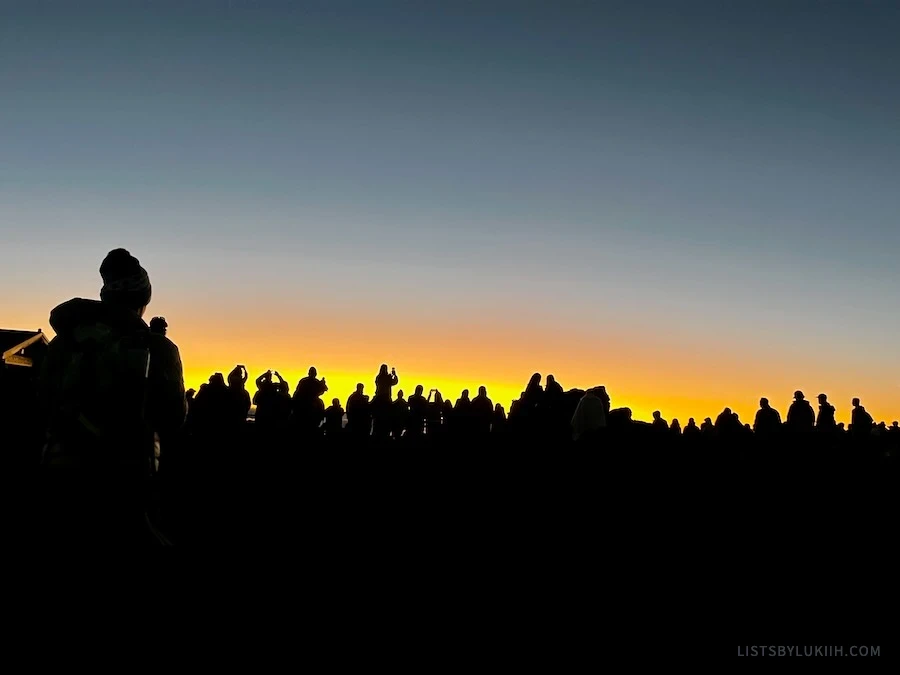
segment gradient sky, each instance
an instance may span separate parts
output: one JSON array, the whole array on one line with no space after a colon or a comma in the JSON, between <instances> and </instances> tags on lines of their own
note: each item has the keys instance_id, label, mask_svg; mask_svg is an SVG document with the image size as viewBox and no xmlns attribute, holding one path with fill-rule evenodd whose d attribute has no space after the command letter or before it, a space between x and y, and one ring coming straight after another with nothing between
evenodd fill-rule
<instances>
[{"instance_id":1,"label":"gradient sky","mask_svg":"<svg viewBox=\"0 0 900 675\"><path fill-rule=\"evenodd\" d=\"M658 407L667 419L714 416L728 404L750 422L762 394L784 413L795 389L827 393L845 422L857 395L879 421L900 418L900 3L884 1L598 2L318 2L0 1L0 328L47 329L49 309L72 296L98 297L100 261L110 248L125 246L148 268L155 290L148 317L164 314L184 360L189 387L243 362L253 374L275 367L292 383L313 363L344 402L358 380L371 389L379 363L394 365L408 394L418 382L453 396L483 384L507 407L534 371L553 373L566 388L606 384L616 406L630 405L641 419Z\"/></svg>"}]
</instances>

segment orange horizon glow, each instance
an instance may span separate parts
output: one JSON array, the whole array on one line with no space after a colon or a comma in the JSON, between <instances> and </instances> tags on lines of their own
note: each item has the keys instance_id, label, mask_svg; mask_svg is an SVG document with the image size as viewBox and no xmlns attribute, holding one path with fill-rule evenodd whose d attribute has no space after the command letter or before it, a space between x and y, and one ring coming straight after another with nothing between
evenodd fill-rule
<instances>
[{"instance_id":1,"label":"orange horizon glow","mask_svg":"<svg viewBox=\"0 0 900 675\"><path fill-rule=\"evenodd\" d=\"M606 385L614 407L631 407L636 420L650 420L655 409L668 421L678 418L683 427L691 416L700 424L705 416L714 419L727 406L738 413L742 422L752 424L762 395L785 417L795 389L802 390L815 409L817 394L826 392L840 422L850 423L851 399L858 396L876 421L890 423L900 415L900 387L885 378L884 385L863 390L853 387L854 371L833 366L824 378L816 374L826 370L813 359L792 358L772 363L739 343L716 351L698 349L681 336L643 333L637 329L565 331L497 318L437 319L426 323L381 315L343 317L340 312L298 308L298 320L285 313L265 324L233 319L210 309L198 309L175 305L164 313L169 323L169 336L178 346L182 356L186 388L198 389L215 371L226 375L239 363L249 370L247 388L253 395L256 377L270 369L279 371L293 389L312 365L327 382L326 405L337 397L343 406L359 381L370 395L374 392L374 379L382 362L397 369L400 390L408 397L420 383L427 394L434 387L454 403L465 387L473 397L484 384L493 403L501 403L506 411L524 389L532 373L553 374L565 390ZM10 327L46 326L32 311L2 321ZM157 315L150 309L144 319Z\"/></svg>"}]
</instances>

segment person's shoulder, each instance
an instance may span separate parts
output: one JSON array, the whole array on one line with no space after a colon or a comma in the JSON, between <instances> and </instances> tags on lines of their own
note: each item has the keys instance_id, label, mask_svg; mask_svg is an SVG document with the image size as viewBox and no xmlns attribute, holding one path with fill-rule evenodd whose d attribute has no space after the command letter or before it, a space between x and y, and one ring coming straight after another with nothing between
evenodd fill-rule
<instances>
[{"instance_id":1,"label":"person's shoulder","mask_svg":"<svg viewBox=\"0 0 900 675\"><path fill-rule=\"evenodd\" d=\"M147 343L151 350L156 350L165 352L176 353L180 352L177 345L170 339L167 336L155 333L148 332L147 337Z\"/></svg>"},{"instance_id":2,"label":"person's shoulder","mask_svg":"<svg viewBox=\"0 0 900 675\"><path fill-rule=\"evenodd\" d=\"M166 336L152 333L147 333L147 343L150 353L151 369L156 365L177 366L181 364L181 359L180 352L176 344Z\"/></svg>"}]
</instances>

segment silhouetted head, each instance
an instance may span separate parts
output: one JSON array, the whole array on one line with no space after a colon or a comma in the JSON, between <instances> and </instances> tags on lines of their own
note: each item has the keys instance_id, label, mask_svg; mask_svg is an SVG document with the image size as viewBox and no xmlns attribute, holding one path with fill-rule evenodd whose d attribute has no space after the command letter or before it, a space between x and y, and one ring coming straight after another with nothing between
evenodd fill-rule
<instances>
[{"instance_id":1,"label":"silhouetted head","mask_svg":"<svg viewBox=\"0 0 900 675\"><path fill-rule=\"evenodd\" d=\"M823 393L820 393L817 398L820 404L823 404L827 402L827 395Z\"/></svg>"},{"instance_id":2,"label":"silhouetted head","mask_svg":"<svg viewBox=\"0 0 900 675\"><path fill-rule=\"evenodd\" d=\"M309 377L311 377L315 378L317 375L317 369L314 367L310 367L308 373Z\"/></svg>"},{"instance_id":3,"label":"silhouetted head","mask_svg":"<svg viewBox=\"0 0 900 675\"><path fill-rule=\"evenodd\" d=\"M696 425L695 420L692 416L690 419L689 417L688 424L689 426Z\"/></svg>"},{"instance_id":4,"label":"silhouetted head","mask_svg":"<svg viewBox=\"0 0 900 675\"><path fill-rule=\"evenodd\" d=\"M798 390L794 392L794 398L796 401L800 401L804 400L804 395L802 391Z\"/></svg>"},{"instance_id":5,"label":"silhouetted head","mask_svg":"<svg viewBox=\"0 0 900 675\"><path fill-rule=\"evenodd\" d=\"M657 420L660 419L661 415L661 412L657 410L652 413L653 419Z\"/></svg>"},{"instance_id":6,"label":"silhouetted head","mask_svg":"<svg viewBox=\"0 0 900 675\"><path fill-rule=\"evenodd\" d=\"M761 398L759 402L761 408L766 409L770 408L769 400L766 398Z\"/></svg>"},{"instance_id":7,"label":"silhouetted head","mask_svg":"<svg viewBox=\"0 0 900 675\"><path fill-rule=\"evenodd\" d=\"M210 377L210 384L220 387L225 387L225 378L221 372L217 372Z\"/></svg>"},{"instance_id":8,"label":"silhouetted head","mask_svg":"<svg viewBox=\"0 0 900 675\"><path fill-rule=\"evenodd\" d=\"M547 378L546 380L548 385L550 384L554 384L555 382L555 378L553 374L548 374Z\"/></svg>"},{"instance_id":9,"label":"silhouetted head","mask_svg":"<svg viewBox=\"0 0 900 675\"><path fill-rule=\"evenodd\" d=\"M147 271L140 265L139 261L126 250L121 248L110 251L102 263L99 270L103 281L103 285L100 292L101 301L122 306L132 310L142 316L147 306L150 302L152 289Z\"/></svg>"},{"instance_id":10,"label":"silhouetted head","mask_svg":"<svg viewBox=\"0 0 900 675\"><path fill-rule=\"evenodd\" d=\"M340 400L337 398L333 398L332 403L332 405L336 407L340 407Z\"/></svg>"},{"instance_id":11,"label":"silhouetted head","mask_svg":"<svg viewBox=\"0 0 900 675\"><path fill-rule=\"evenodd\" d=\"M540 373L534 373L531 377L529 383L529 388L539 387L541 382L542 377Z\"/></svg>"},{"instance_id":12,"label":"silhouetted head","mask_svg":"<svg viewBox=\"0 0 900 675\"><path fill-rule=\"evenodd\" d=\"M379 373L380 375L384 375L388 374L388 368L387 364L382 364L380 367Z\"/></svg>"},{"instance_id":13,"label":"silhouetted head","mask_svg":"<svg viewBox=\"0 0 900 675\"><path fill-rule=\"evenodd\" d=\"M900 422L896 421L893 421L892 425L891 425L893 429L897 429L900 428Z\"/></svg>"},{"instance_id":14,"label":"silhouetted head","mask_svg":"<svg viewBox=\"0 0 900 675\"><path fill-rule=\"evenodd\" d=\"M361 394L364 390L364 384L362 383L357 383L356 388L356 392Z\"/></svg>"},{"instance_id":15,"label":"silhouetted head","mask_svg":"<svg viewBox=\"0 0 900 675\"><path fill-rule=\"evenodd\" d=\"M228 379L228 383L230 387L243 387L243 382L242 373L239 367L232 370L229 374Z\"/></svg>"},{"instance_id":16,"label":"silhouetted head","mask_svg":"<svg viewBox=\"0 0 900 675\"><path fill-rule=\"evenodd\" d=\"M157 334L165 336L167 333L167 323L164 317L155 317L151 319L149 324L149 328L151 332Z\"/></svg>"},{"instance_id":17,"label":"silhouetted head","mask_svg":"<svg viewBox=\"0 0 900 675\"><path fill-rule=\"evenodd\" d=\"M397 392L397 400L403 400L404 393L402 389Z\"/></svg>"},{"instance_id":18,"label":"silhouetted head","mask_svg":"<svg viewBox=\"0 0 900 675\"><path fill-rule=\"evenodd\" d=\"M723 414L726 415L731 415L732 413L732 409L731 411L730 407L725 407L723 411Z\"/></svg>"},{"instance_id":19,"label":"silhouetted head","mask_svg":"<svg viewBox=\"0 0 900 675\"><path fill-rule=\"evenodd\" d=\"M500 403L496 403L498 404L495 404L494 411L498 413L501 413L505 411L503 407Z\"/></svg>"},{"instance_id":20,"label":"silhouetted head","mask_svg":"<svg viewBox=\"0 0 900 675\"><path fill-rule=\"evenodd\" d=\"M672 426L680 426L679 420L677 418L673 418L672 421Z\"/></svg>"},{"instance_id":21,"label":"silhouetted head","mask_svg":"<svg viewBox=\"0 0 900 675\"><path fill-rule=\"evenodd\" d=\"M461 393L461 398L464 400L468 400L469 396L469 390L467 389L463 389Z\"/></svg>"},{"instance_id":22,"label":"silhouetted head","mask_svg":"<svg viewBox=\"0 0 900 675\"><path fill-rule=\"evenodd\" d=\"M443 398L440 392L436 390L435 393L434 403L437 404L442 405L443 403Z\"/></svg>"},{"instance_id":23,"label":"silhouetted head","mask_svg":"<svg viewBox=\"0 0 900 675\"><path fill-rule=\"evenodd\" d=\"M423 393L424 389L423 385L419 384L420 385L417 385L415 389L415 394L420 397Z\"/></svg>"},{"instance_id":24,"label":"silhouetted head","mask_svg":"<svg viewBox=\"0 0 900 675\"><path fill-rule=\"evenodd\" d=\"M479 395L479 396L486 397L487 395L487 391L485 386L480 386L478 391Z\"/></svg>"},{"instance_id":25,"label":"silhouetted head","mask_svg":"<svg viewBox=\"0 0 900 675\"><path fill-rule=\"evenodd\" d=\"M854 407L858 407L860 404L860 399L858 398L853 398L852 400L852 404Z\"/></svg>"},{"instance_id":26,"label":"silhouetted head","mask_svg":"<svg viewBox=\"0 0 900 675\"><path fill-rule=\"evenodd\" d=\"M704 419L704 423L709 424L713 423L712 422L711 418L709 417L705 418Z\"/></svg>"}]
</instances>

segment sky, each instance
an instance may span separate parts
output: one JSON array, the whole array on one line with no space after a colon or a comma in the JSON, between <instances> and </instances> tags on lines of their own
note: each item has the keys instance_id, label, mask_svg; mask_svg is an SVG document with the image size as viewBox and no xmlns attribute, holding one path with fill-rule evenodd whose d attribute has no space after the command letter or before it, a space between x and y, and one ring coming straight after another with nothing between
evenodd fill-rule
<instances>
[{"instance_id":1,"label":"sky","mask_svg":"<svg viewBox=\"0 0 900 675\"><path fill-rule=\"evenodd\" d=\"M473 2L79 1L0 1L0 327L49 331L48 312L69 297L99 297L99 264L110 248L127 247L149 271L154 290L147 316L163 315L181 352L188 387L245 363L253 376L275 368L293 385L314 364L343 402L359 381L371 392L380 363L395 367L407 395L420 383L452 397L485 384L492 398L508 407L534 372L553 373L565 388L606 385L615 406L631 406L637 418L714 418L727 404L750 422L762 395L784 413L796 389L830 396L840 421L849 421L850 399L858 395L877 421L900 418L900 3L884 1L606 2Z\"/></svg>"}]
</instances>

